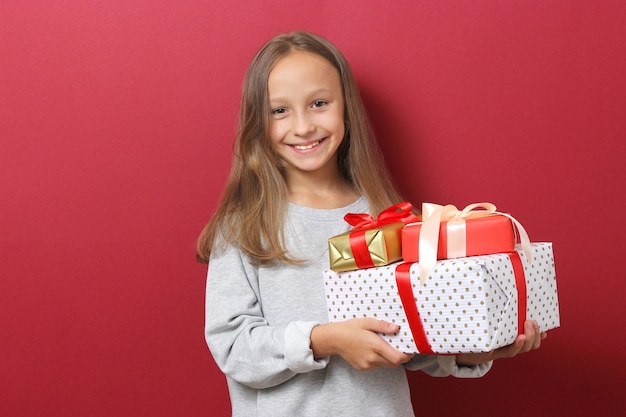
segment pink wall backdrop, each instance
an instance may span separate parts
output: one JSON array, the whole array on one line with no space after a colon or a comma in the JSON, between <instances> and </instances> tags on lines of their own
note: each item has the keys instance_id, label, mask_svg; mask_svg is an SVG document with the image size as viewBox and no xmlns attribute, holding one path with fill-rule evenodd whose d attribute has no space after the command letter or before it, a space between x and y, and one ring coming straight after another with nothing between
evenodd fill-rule
<instances>
[{"instance_id":1,"label":"pink wall backdrop","mask_svg":"<svg viewBox=\"0 0 626 417\"><path fill-rule=\"evenodd\" d=\"M56 416L226 416L231 412L224 378L214 364L203 339L204 266L194 262L194 238L215 207L228 170L243 72L256 49L275 33L296 29L313 30L335 42L351 61L392 173L409 201L466 204L486 200L513 214L525 225L533 240L554 242L563 327L552 332L540 351L498 363L483 380L434 379L420 374L410 374L416 414L434 416L614 415L625 408L626 340L624 333L624 204L626 141L626 5L622 0L577 0L325 1L221 2L193 0L9 1L0 2L0 415L5 417Z\"/></svg>"}]
</instances>

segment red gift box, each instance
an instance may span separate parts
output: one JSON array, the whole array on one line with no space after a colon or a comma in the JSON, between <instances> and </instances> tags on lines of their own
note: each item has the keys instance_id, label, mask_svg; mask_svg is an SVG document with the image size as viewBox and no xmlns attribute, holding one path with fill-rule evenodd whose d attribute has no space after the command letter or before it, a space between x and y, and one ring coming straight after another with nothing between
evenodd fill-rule
<instances>
[{"instance_id":1,"label":"red gift box","mask_svg":"<svg viewBox=\"0 0 626 417\"><path fill-rule=\"evenodd\" d=\"M448 259L469 256L513 252L516 238L513 226L510 218L496 214L466 220L465 226L466 232L465 239L466 243L464 252L452 249L448 253L448 222L440 223L437 251L437 259ZM423 222L406 225L402 231L402 256L405 262L419 262L419 237Z\"/></svg>"},{"instance_id":2,"label":"red gift box","mask_svg":"<svg viewBox=\"0 0 626 417\"><path fill-rule=\"evenodd\" d=\"M462 210L458 210L455 206L451 205L442 206L430 203L424 203L422 207L423 222L409 224L402 229L402 255L405 262L420 262L420 281L424 281L435 266L437 259L445 259L510 252L514 251L517 231L528 260L531 261L530 248L530 241L526 232L520 223L510 215L496 211L496 206L490 203L477 203L469 205Z\"/></svg>"}]
</instances>

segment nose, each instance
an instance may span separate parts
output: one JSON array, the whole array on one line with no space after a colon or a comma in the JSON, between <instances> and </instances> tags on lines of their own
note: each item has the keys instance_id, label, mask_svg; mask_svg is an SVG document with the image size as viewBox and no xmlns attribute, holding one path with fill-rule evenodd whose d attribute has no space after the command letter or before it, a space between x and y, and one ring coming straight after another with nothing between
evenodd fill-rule
<instances>
[{"instance_id":1,"label":"nose","mask_svg":"<svg viewBox=\"0 0 626 417\"><path fill-rule=\"evenodd\" d=\"M292 128L294 135L299 136L305 136L309 134L315 130L315 126L310 116L307 112L298 112L293 118L293 124Z\"/></svg>"}]
</instances>

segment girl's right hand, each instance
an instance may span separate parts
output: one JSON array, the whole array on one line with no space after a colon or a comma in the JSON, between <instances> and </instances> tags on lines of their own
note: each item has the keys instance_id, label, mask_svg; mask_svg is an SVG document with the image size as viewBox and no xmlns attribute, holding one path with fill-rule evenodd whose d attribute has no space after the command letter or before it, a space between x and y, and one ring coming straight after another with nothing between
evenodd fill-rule
<instances>
[{"instance_id":1,"label":"girl's right hand","mask_svg":"<svg viewBox=\"0 0 626 417\"><path fill-rule=\"evenodd\" d=\"M314 327L311 333L311 348L316 358L328 356L335 354L339 355L357 370L366 370L384 367L394 368L408 361L414 356L400 352L388 343L377 333L388 334L395 334L399 329L398 325L384 321L371 318L359 318L345 321L325 324Z\"/></svg>"}]
</instances>

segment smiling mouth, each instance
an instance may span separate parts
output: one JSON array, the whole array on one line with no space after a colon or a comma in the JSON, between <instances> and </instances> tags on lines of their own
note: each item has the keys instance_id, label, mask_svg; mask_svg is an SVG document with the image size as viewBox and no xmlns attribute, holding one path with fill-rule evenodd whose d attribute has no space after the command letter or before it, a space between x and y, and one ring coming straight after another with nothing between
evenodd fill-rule
<instances>
[{"instance_id":1,"label":"smiling mouth","mask_svg":"<svg viewBox=\"0 0 626 417\"><path fill-rule=\"evenodd\" d=\"M304 151L312 149L318 146L324 139L322 139L315 142L305 145L290 145L293 147L298 150Z\"/></svg>"}]
</instances>

